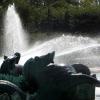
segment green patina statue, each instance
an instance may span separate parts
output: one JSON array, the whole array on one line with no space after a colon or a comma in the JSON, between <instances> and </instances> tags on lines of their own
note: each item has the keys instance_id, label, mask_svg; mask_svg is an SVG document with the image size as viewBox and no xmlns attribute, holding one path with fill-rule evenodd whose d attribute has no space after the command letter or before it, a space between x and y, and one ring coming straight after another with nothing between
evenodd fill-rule
<instances>
[{"instance_id":1,"label":"green patina statue","mask_svg":"<svg viewBox=\"0 0 100 100\"><path fill-rule=\"evenodd\" d=\"M61 65L54 64L54 60L55 52L52 52L45 55L38 57L28 59L25 63L22 68L21 67L22 72L21 74L17 76L13 74L8 70L5 73L6 69L2 74L2 70L0 76L0 93L7 93L9 96L11 100L14 100L11 95L13 95L16 91L20 97L21 100L74 100L72 99L79 100L94 100L95 85L96 86L100 86L100 81L98 81L95 77L91 76L91 73L87 66L81 64L77 64L69 66L68 65L64 66L59 66ZM12 70L8 61L9 60L6 56L5 59L3 63L2 65L2 69L3 67L6 68L3 66L4 62L7 64L8 68L8 69ZM19 62L17 61L13 63L15 64ZM86 94L88 95L83 95ZM79 74L80 73L82 74ZM89 89L86 89L87 88ZM10 92L11 91L13 92Z\"/></svg>"}]
</instances>

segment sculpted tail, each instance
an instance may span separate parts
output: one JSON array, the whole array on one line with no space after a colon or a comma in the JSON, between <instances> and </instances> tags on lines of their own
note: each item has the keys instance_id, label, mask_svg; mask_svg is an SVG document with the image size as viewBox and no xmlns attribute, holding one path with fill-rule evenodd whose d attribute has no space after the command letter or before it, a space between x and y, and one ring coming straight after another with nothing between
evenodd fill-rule
<instances>
[{"instance_id":1,"label":"sculpted tail","mask_svg":"<svg viewBox=\"0 0 100 100\"><path fill-rule=\"evenodd\" d=\"M17 92L19 95L21 99L21 100L25 100L26 98L26 94L16 85L8 81L4 80L0 80L0 92L3 93L8 93L6 94L11 95L15 92Z\"/></svg>"},{"instance_id":2,"label":"sculpted tail","mask_svg":"<svg viewBox=\"0 0 100 100\"><path fill-rule=\"evenodd\" d=\"M85 84L89 84L93 85L97 87L100 87L100 81L96 79L96 78L89 75L81 74L74 74L73 76L72 74L70 78L73 83L73 85Z\"/></svg>"}]
</instances>

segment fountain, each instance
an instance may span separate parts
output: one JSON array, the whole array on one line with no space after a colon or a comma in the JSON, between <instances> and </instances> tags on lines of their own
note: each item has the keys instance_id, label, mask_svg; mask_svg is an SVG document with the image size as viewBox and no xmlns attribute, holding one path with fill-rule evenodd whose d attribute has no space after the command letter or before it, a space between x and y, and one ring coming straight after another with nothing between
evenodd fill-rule
<instances>
[{"instance_id":1,"label":"fountain","mask_svg":"<svg viewBox=\"0 0 100 100\"><path fill-rule=\"evenodd\" d=\"M99 58L100 45L98 41L88 37L76 36L68 35L64 35L56 37L50 40L43 42L45 43L40 43L40 45L37 45L37 42L35 43L33 47L32 46L29 50L25 50L27 47L26 33L22 26L22 24L18 14L17 13L15 9L15 5L10 5L6 13L4 21L4 41L3 54L1 55L12 55L15 51L21 52L22 56L20 62L20 64L24 64L27 59L31 57L40 56L47 53L52 51L56 51L56 55L54 61L55 59L55 63L59 64L63 63L66 64L81 63L86 65L90 67L91 69L95 67L96 68L98 68L100 65L100 56Z\"/></svg>"},{"instance_id":2,"label":"fountain","mask_svg":"<svg viewBox=\"0 0 100 100\"><path fill-rule=\"evenodd\" d=\"M100 66L99 62L100 60L99 56L97 55L99 55L100 45L97 41L93 39L88 37L76 36L66 35L68 36L61 35L63 36L60 36L45 42L38 46L36 42L36 46L32 47L29 51L25 52L23 52L21 61L20 62L20 63L24 63L31 55L35 56L39 56L47 53L52 51L56 51L55 63L74 64L72 63L82 63L87 65L91 67L92 67L96 66L94 67Z\"/></svg>"},{"instance_id":3,"label":"fountain","mask_svg":"<svg viewBox=\"0 0 100 100\"><path fill-rule=\"evenodd\" d=\"M26 34L25 30L23 29L21 21L17 12L16 11L14 3L13 5L9 5L6 13L4 19L4 42L3 46L4 44L3 50L3 54L8 55L10 55L17 51L21 52L21 51L26 49L27 45Z\"/></svg>"},{"instance_id":4,"label":"fountain","mask_svg":"<svg viewBox=\"0 0 100 100\"><path fill-rule=\"evenodd\" d=\"M58 63L70 64L77 63L82 63L87 65L91 67L98 66L100 66L99 62L100 60L99 56L98 58L99 53L100 45L97 40L91 39L93 38L78 36L73 36L69 35L65 36L63 33L63 35L47 41L39 45L38 46L36 41L36 46L34 43L34 48L33 46L30 50L26 51L25 48L27 48L26 33L22 26L22 25L21 21L17 12L16 11L14 3L13 5L9 5L7 11L5 15L4 24L4 43L3 54L8 55L12 55L14 52L19 51L17 52L22 52L22 57L20 63L20 64L24 64L26 60L32 56L39 56L47 53L52 51L56 51L56 53L55 62ZM92 56L92 60L91 58Z\"/></svg>"},{"instance_id":5,"label":"fountain","mask_svg":"<svg viewBox=\"0 0 100 100\"><path fill-rule=\"evenodd\" d=\"M46 41L43 43L39 45L36 45L39 44L40 43L36 43L31 49L27 51L22 53L22 57L20 61L20 64L24 64L26 60L33 56L33 57L42 55L49 52L54 51L56 51L55 60L54 58L55 62L55 63L60 64L67 64L71 65L69 64L79 63L84 64L90 67L90 68L93 73L96 72L94 73L100 72L100 56L99 58L100 45L98 41L94 39L87 37L78 36L66 35L68 36L63 35L58 37L57 37L53 39ZM100 96L100 89L98 88L96 88L96 100L100 99L98 96ZM99 75L98 77L100 77Z\"/></svg>"}]
</instances>

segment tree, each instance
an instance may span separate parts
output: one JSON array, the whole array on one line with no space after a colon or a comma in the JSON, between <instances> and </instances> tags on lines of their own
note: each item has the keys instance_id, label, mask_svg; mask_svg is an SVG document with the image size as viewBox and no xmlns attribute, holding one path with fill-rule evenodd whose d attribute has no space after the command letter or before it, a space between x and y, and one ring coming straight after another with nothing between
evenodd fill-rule
<instances>
[{"instance_id":1,"label":"tree","mask_svg":"<svg viewBox=\"0 0 100 100\"><path fill-rule=\"evenodd\" d=\"M81 3L83 6L90 6L94 4L95 0L82 0Z\"/></svg>"}]
</instances>

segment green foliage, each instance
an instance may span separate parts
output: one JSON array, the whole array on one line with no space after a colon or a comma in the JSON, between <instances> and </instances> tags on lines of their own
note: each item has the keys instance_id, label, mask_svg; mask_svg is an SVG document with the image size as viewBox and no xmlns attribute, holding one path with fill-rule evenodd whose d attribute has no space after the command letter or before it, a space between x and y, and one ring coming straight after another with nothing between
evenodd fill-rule
<instances>
[{"instance_id":1,"label":"green foliage","mask_svg":"<svg viewBox=\"0 0 100 100\"><path fill-rule=\"evenodd\" d=\"M81 2L82 5L87 7L88 6L92 6L94 4L94 0L85 0Z\"/></svg>"},{"instance_id":2,"label":"green foliage","mask_svg":"<svg viewBox=\"0 0 100 100\"><path fill-rule=\"evenodd\" d=\"M76 28L76 27L81 29L82 28L86 28L84 29L88 28L91 28L98 27L98 26L100 23L100 7L98 6L93 6L95 7L90 6L84 7L83 6L79 7L75 6L71 6L70 8L69 6L69 12L70 20L69 18L70 23L70 27L72 27Z\"/></svg>"},{"instance_id":3,"label":"green foliage","mask_svg":"<svg viewBox=\"0 0 100 100\"><path fill-rule=\"evenodd\" d=\"M12 4L14 1L17 10L23 22L26 27L31 27L31 31L32 29L34 30L35 28L39 30L40 29L50 29L50 31L53 27L53 29L57 28L57 31L59 28L66 29L71 29L72 31L73 27L75 29L84 27L90 26L94 24L95 27L99 26L100 22L100 6L97 6L95 1L93 0L87 0L81 1L80 5L80 7L78 3L74 3L70 0L5 0L3 3L3 0L1 0L0 5L0 16L1 16L9 4ZM30 25L32 26L29 26ZM30 32L30 29L29 30Z\"/></svg>"}]
</instances>

